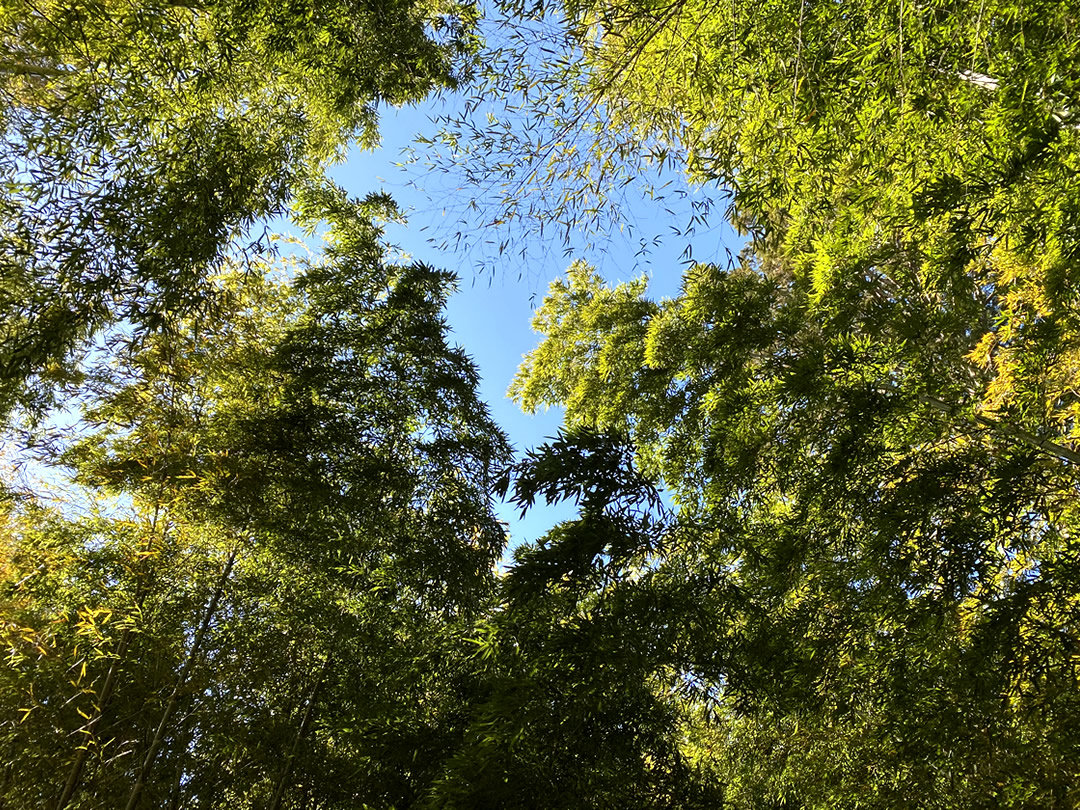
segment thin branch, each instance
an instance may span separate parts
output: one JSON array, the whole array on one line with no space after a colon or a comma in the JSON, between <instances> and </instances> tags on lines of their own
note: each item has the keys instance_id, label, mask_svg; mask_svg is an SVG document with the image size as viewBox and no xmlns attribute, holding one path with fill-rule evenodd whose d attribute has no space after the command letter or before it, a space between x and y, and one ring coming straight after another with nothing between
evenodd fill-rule
<instances>
[{"instance_id":1,"label":"thin branch","mask_svg":"<svg viewBox=\"0 0 1080 810\"><path fill-rule=\"evenodd\" d=\"M319 672L314 685L307 699L301 721L289 752L286 757L269 810L279 810L283 801L292 767L311 722L318 693L324 681L332 660L332 655L328 655L325 660Z\"/></svg>"},{"instance_id":2,"label":"thin branch","mask_svg":"<svg viewBox=\"0 0 1080 810\"><path fill-rule=\"evenodd\" d=\"M90 740L96 727L103 717L112 697L119 668L123 660L130 640L131 632L130 628L124 630L115 655L110 662L96 711L93 717L83 728L87 736L87 744L79 748L68 774L62 793L56 805L56 810L63 810L67 807L79 785L83 769L90 750Z\"/></svg>"},{"instance_id":3,"label":"thin branch","mask_svg":"<svg viewBox=\"0 0 1080 810\"><path fill-rule=\"evenodd\" d=\"M137 805L155 757L164 739L166 727L178 703L179 695L198 656L210 624L217 610L217 606L227 583L237 556L238 550L234 549L230 554L214 591L170 695L163 713L126 804L126 810L133 810Z\"/></svg>"},{"instance_id":4,"label":"thin branch","mask_svg":"<svg viewBox=\"0 0 1080 810\"><path fill-rule=\"evenodd\" d=\"M71 75L73 71L41 65L36 65L22 62L0 61L0 73L15 75L46 77L57 77Z\"/></svg>"},{"instance_id":5,"label":"thin branch","mask_svg":"<svg viewBox=\"0 0 1080 810\"><path fill-rule=\"evenodd\" d=\"M1061 444L1043 438L1023 428L977 414L972 417L976 423L999 435L1015 440L1072 464L1080 465L1080 453ZM956 415L957 407L935 397L925 394L919 394L917 399L938 411L950 415Z\"/></svg>"}]
</instances>

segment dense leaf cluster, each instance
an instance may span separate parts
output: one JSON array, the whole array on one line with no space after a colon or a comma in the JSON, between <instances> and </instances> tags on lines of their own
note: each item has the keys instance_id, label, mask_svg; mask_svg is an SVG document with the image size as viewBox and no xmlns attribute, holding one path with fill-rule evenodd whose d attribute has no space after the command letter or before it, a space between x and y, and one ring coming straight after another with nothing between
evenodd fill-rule
<instances>
[{"instance_id":1,"label":"dense leaf cluster","mask_svg":"<svg viewBox=\"0 0 1080 810\"><path fill-rule=\"evenodd\" d=\"M1077 479L1076 129L1078 36L1074 9L1000 3L820 4L781 1L762 4L574 4L572 8L593 73L579 91L605 104L613 121L681 151L692 174L732 190L731 218L753 238L733 266L693 265L674 301L649 302L639 282L610 288L584 265L554 285L534 324L545 338L524 364L514 389L525 406L565 404L569 424L629 435L642 471L671 490L680 527L652 570L659 592L679 594L664 619L680 627L675 666L712 687L718 706L704 729L703 753L733 806L1071 806L1077 799Z\"/></svg>"},{"instance_id":2,"label":"dense leaf cluster","mask_svg":"<svg viewBox=\"0 0 1080 810\"><path fill-rule=\"evenodd\" d=\"M252 224L285 211L299 187L310 181L328 161L340 158L350 137L370 146L377 140L377 105L413 102L435 89L454 86L471 44L469 7L435 2L360 2L279 4L271 2L35 2L11 0L0 7L0 124L5 138L0 160L5 186L0 205L0 229L5 246L0 266L0 413L18 403L47 404L53 383L77 374L76 362L96 328L123 320L137 330L156 330L173 311L189 311L201 301L205 279L229 256L262 243Z\"/></svg>"},{"instance_id":3,"label":"dense leaf cluster","mask_svg":"<svg viewBox=\"0 0 1080 810\"><path fill-rule=\"evenodd\" d=\"M465 667L464 624L487 602L505 537L489 508L490 479L508 461L506 442L475 395L475 368L447 342L440 314L451 280L425 266L385 266L364 208L339 199L324 258L299 263L292 282L236 270L214 278L205 292L211 307L125 350L120 368L96 370L85 394L86 433L70 441L60 461L94 498L95 510L81 517L26 497L5 507L4 716L4 803L19 807L64 806L221 806L242 801L278 807L282 799L398 807L420 792L455 735L457 681Z\"/></svg>"}]
</instances>

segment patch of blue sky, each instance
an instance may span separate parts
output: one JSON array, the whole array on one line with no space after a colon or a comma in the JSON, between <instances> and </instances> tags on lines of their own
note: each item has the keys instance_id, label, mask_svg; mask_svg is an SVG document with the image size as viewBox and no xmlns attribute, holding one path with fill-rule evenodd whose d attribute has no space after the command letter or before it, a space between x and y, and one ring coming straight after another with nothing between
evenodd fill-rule
<instances>
[{"instance_id":1,"label":"patch of blue sky","mask_svg":"<svg viewBox=\"0 0 1080 810\"><path fill-rule=\"evenodd\" d=\"M647 183L625 185L619 190L621 225L605 233L515 227L486 217L483 206L472 205L483 192L449 171L423 171L423 161L406 161L409 149L415 147L417 136L433 139L440 117L457 114L465 100L450 94L415 107L381 111L381 145L373 151L351 150L346 162L334 168L331 177L355 197L378 191L390 194L401 208L407 223L387 225L387 239L410 258L457 272L460 286L448 305L447 318L454 337L478 365L482 378L480 394L519 452L554 436L563 419L560 408L528 415L507 397L507 390L524 354L535 347L539 337L531 330L531 320L551 281L561 276L573 260L582 259L595 267L612 284L646 275L653 298L673 297L679 292L683 270L692 260L727 264L743 243L722 217L726 196L723 190L692 187L681 173L662 166ZM511 503L498 505L499 517L508 524L512 546L539 539L555 523L575 516L574 504L537 505L523 516ZM474 238L465 249L456 249L452 235L468 228L488 230L481 241ZM477 242L498 245L513 240L496 255L475 255ZM687 223L700 223L704 206L715 210L714 221L689 229ZM654 190L661 185L669 191L660 200Z\"/></svg>"}]
</instances>

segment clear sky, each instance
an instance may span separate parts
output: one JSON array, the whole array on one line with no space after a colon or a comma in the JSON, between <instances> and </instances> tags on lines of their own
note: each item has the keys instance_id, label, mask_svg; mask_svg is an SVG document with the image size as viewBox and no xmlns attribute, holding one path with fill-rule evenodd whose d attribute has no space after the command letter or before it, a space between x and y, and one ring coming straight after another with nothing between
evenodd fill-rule
<instances>
[{"instance_id":1,"label":"clear sky","mask_svg":"<svg viewBox=\"0 0 1080 810\"><path fill-rule=\"evenodd\" d=\"M668 198L661 204L629 188L627 214L637 222L638 234L662 236L646 256L635 256L639 244L619 232L591 246L584 242L566 247L560 234L530 234L504 254L493 273L481 273L474 257L436 248L449 232L461 227L446 210L461 210L462 196L475 193L470 188L454 189L445 176L425 178L415 167L401 167L402 154L417 134L431 135L436 128L430 117L444 111L453 98L414 108L383 110L381 122L382 144L375 152L352 151L347 162L333 171L333 177L353 195L361 196L372 191L387 191L407 214L408 225L388 227L388 238L410 255L431 265L457 272L461 288L449 303L447 317L456 340L476 362L482 375L481 394L519 452L536 445L556 433L562 418L558 411L526 415L505 394L523 355L536 345L538 337L531 329L531 319L552 280L558 278L575 258L590 262L612 283L648 275L650 294L661 299L678 293L687 240L672 233L691 217L688 198L681 207ZM500 517L510 525L511 545L538 539L555 523L574 514L573 506L535 507L523 520L509 504L500 506ZM727 261L726 251L737 252L739 240L719 216L710 231L697 233L694 255L700 260ZM671 176L673 183L685 188L681 177ZM453 194L456 199L439 199Z\"/></svg>"}]
</instances>

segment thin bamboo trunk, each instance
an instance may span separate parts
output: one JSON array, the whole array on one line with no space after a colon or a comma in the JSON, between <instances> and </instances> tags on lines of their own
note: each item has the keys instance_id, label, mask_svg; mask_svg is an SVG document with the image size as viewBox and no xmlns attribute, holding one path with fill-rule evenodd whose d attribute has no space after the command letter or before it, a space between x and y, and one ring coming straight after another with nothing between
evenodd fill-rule
<instances>
[{"instance_id":1,"label":"thin bamboo trunk","mask_svg":"<svg viewBox=\"0 0 1080 810\"><path fill-rule=\"evenodd\" d=\"M1041 451L1073 464L1080 464L1080 453L1066 446L1038 436L1023 428L976 414L973 419L978 424L1006 438L1016 440ZM954 416L958 407L949 404L942 400L925 394L919 394L918 399L939 411Z\"/></svg>"},{"instance_id":2,"label":"thin bamboo trunk","mask_svg":"<svg viewBox=\"0 0 1080 810\"><path fill-rule=\"evenodd\" d=\"M69 75L74 71L43 65L37 65L25 62L2 60L0 64L0 74L20 75L50 78Z\"/></svg>"},{"instance_id":3,"label":"thin bamboo trunk","mask_svg":"<svg viewBox=\"0 0 1080 810\"><path fill-rule=\"evenodd\" d=\"M314 685L308 697L301 721L290 750L286 758L269 810L280 810L291 771L292 766L311 721L318 692L322 685L331 662L332 656L328 655L319 672Z\"/></svg>"},{"instance_id":4,"label":"thin bamboo trunk","mask_svg":"<svg viewBox=\"0 0 1080 810\"><path fill-rule=\"evenodd\" d=\"M184 790L184 783L183 778L186 761L184 754L187 746L182 746L182 752L178 759L175 778L173 784L172 793L169 805L170 810L180 810L182 797ZM191 735L190 732L183 739L190 740Z\"/></svg>"},{"instance_id":5,"label":"thin bamboo trunk","mask_svg":"<svg viewBox=\"0 0 1080 810\"><path fill-rule=\"evenodd\" d=\"M96 714L84 727L90 736L100 722L112 697L119 668L130 642L132 632L130 628L124 630L115 656L110 663L103 686ZM82 772L89 754L89 746L79 748L70 769L61 795L54 810L65 810L79 786ZM136 572L136 579L138 583L135 599L137 609L141 611L146 594L141 572ZM159 503L155 508L150 527L150 536L156 533L161 515L160 496L161 492L159 487Z\"/></svg>"},{"instance_id":6,"label":"thin bamboo trunk","mask_svg":"<svg viewBox=\"0 0 1080 810\"><path fill-rule=\"evenodd\" d=\"M131 638L131 630L127 629L123 633L115 656L111 661L102 690L97 712L84 728L90 737L103 717L114 690L118 671ZM79 785L83 768L89 753L89 744L78 749L76 758L71 767L61 795L56 805L56 810L64 810L73 797Z\"/></svg>"},{"instance_id":7,"label":"thin bamboo trunk","mask_svg":"<svg viewBox=\"0 0 1080 810\"><path fill-rule=\"evenodd\" d=\"M167 724L176 708L180 693L199 653L206 634L232 570L238 551L234 549L230 554L204 615L187 656L168 699L166 706L133 786L126 805L126 810L135 810L157 753L163 741Z\"/></svg>"}]
</instances>

